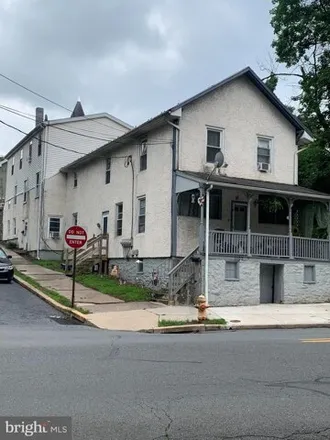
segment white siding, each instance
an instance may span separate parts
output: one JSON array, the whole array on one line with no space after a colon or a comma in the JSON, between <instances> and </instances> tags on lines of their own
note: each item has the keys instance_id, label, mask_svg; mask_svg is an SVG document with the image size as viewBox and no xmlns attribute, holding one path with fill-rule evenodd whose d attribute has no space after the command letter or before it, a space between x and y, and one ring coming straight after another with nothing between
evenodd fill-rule
<instances>
[{"instance_id":1,"label":"white siding","mask_svg":"<svg viewBox=\"0 0 330 440\"><path fill-rule=\"evenodd\" d=\"M49 133L47 141L51 143L67 149L66 150L49 145L48 146L45 177L48 178L59 172L59 169L88 153L96 149L110 141L124 134L129 130L116 122L104 117L103 118L80 120L54 125L49 127ZM65 130L73 131L80 134L79 135L71 133ZM75 153L69 150L79 151L79 153ZM91 137L100 138L95 139Z\"/></svg>"},{"instance_id":2,"label":"white siding","mask_svg":"<svg viewBox=\"0 0 330 440\"><path fill-rule=\"evenodd\" d=\"M206 157L206 125L224 129L224 150L225 160L228 164L226 171L227 176L270 181L290 184L294 184L294 156L296 149L296 130L247 78L240 78L183 108L181 123L180 170L201 172L205 171ZM272 137L273 138L271 157L271 173L262 173L257 170L257 135Z\"/></svg>"},{"instance_id":3,"label":"white siding","mask_svg":"<svg viewBox=\"0 0 330 440\"><path fill-rule=\"evenodd\" d=\"M133 196L134 211L133 218L133 248L139 250L139 257L165 257L170 256L171 212L171 145L172 129L169 125L148 135L148 147L147 170L139 172L139 147L135 142L121 148L109 155L112 159L111 172L111 180L109 184L105 185L105 164L106 158L96 160L77 170L78 182L77 188L73 188L73 171L68 174L65 223L68 227L72 222L72 214L78 212L78 223L87 227L89 237L100 232L97 227L97 223L102 224L102 212L109 211L108 229L110 240L109 258L122 258L124 254L120 243L122 239L130 239L132 222L132 168L124 166L125 156L132 155L133 159L135 183L135 190ZM146 229L145 233L138 234L137 228L138 208L138 197L146 195ZM116 203L123 203L123 236L116 237Z\"/></svg>"},{"instance_id":4,"label":"white siding","mask_svg":"<svg viewBox=\"0 0 330 440\"><path fill-rule=\"evenodd\" d=\"M43 203L40 234L40 241L41 249L48 250L61 250L63 246L63 240L51 240L48 236L48 220L50 216L59 216L63 218L63 228L64 224L66 185L65 176L59 173L60 168L82 156L81 154L71 152L65 149L80 151L85 154L100 147L106 143L103 139L111 140L123 134L129 130L120 124L105 117L94 119L81 119L53 126L51 125L45 128L42 133L42 155L38 157L38 139L32 139L32 162L28 163L29 141L23 146L23 167L19 170L20 151L15 153L15 168L13 177L11 173L12 157L8 159L8 166L5 211L4 212L4 240L17 239L19 246L30 251L34 251L38 248L39 198L36 199L36 173L40 171L40 184L42 181L44 168L44 182ZM28 180L29 194L27 203L23 203L24 180ZM18 189L17 205L13 203L15 185ZM28 221L28 229L25 237L22 233L25 221ZM16 218L17 232L14 236L12 227L14 218ZM62 130L70 130L86 135L82 136ZM7 226L9 219L11 226L9 234ZM58 148L47 143L49 142L64 148ZM85 136L96 137L101 139L93 139Z\"/></svg>"},{"instance_id":5,"label":"white siding","mask_svg":"<svg viewBox=\"0 0 330 440\"><path fill-rule=\"evenodd\" d=\"M4 240L12 239L17 240L20 247L28 250L32 250L36 249L37 243L37 230L38 218L39 198L36 198L36 173L40 171L40 177L42 173L42 164L45 146L42 142L42 154L38 157L38 139L34 138L32 140L25 143L21 149L8 159L8 167L6 185L6 199L4 213ZM23 200L24 181L28 180L28 194L26 204ZM32 142L32 158L31 162L28 161L30 141ZM17 187L17 203L14 205L14 191L16 185ZM22 169L19 169L21 150L23 150L23 154ZM13 232L13 219L16 218L16 236ZM25 222L29 223L28 224L26 236L22 232L25 228ZM12 162L14 156L14 174L11 174ZM10 222L10 232L9 235L7 225L9 220ZM42 139L44 141L45 131L42 132Z\"/></svg>"}]
</instances>

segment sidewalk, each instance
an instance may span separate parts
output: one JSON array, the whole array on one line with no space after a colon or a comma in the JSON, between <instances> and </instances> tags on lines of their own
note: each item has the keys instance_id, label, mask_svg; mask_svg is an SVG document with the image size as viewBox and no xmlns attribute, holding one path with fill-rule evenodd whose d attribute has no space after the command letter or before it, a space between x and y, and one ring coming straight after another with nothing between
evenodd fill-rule
<instances>
[{"instance_id":1,"label":"sidewalk","mask_svg":"<svg viewBox=\"0 0 330 440\"><path fill-rule=\"evenodd\" d=\"M197 309L192 306L167 306L161 303L149 302L125 303L121 300L85 287L76 283L76 305L88 310L87 320L94 325L102 329L136 331L157 328L160 320L171 321L195 321L197 317ZM221 307L213 307L208 309L208 319L224 318L229 328L286 328L326 327L330 327L330 303L323 304L266 304L255 306ZM9 250L7 252L13 256L12 260L15 267L20 271L36 281L42 286L56 291L71 300L72 279L60 273L37 265Z\"/></svg>"}]
</instances>

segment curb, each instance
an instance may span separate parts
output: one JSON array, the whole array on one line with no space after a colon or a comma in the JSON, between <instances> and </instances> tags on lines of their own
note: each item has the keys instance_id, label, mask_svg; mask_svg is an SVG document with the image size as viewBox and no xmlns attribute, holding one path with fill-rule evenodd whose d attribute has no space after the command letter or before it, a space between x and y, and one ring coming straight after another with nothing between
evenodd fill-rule
<instances>
[{"instance_id":1,"label":"curb","mask_svg":"<svg viewBox=\"0 0 330 440\"><path fill-rule=\"evenodd\" d=\"M168 326L164 327L157 327L150 329L140 330L140 332L145 333L165 334L168 333L203 333L207 331L232 330L227 325L211 324L193 324L191 325Z\"/></svg>"},{"instance_id":2,"label":"curb","mask_svg":"<svg viewBox=\"0 0 330 440\"><path fill-rule=\"evenodd\" d=\"M178 326L156 327L156 328L140 330L139 332L143 333L164 334L187 333L202 333L212 331L221 331L225 330L229 331L244 330L254 330L287 329L298 329L321 328L330 328L330 323L323 323L309 324L304 323L300 324L279 324L245 325L235 325L231 326L229 325L205 324L183 325Z\"/></svg>"},{"instance_id":3,"label":"curb","mask_svg":"<svg viewBox=\"0 0 330 440\"><path fill-rule=\"evenodd\" d=\"M69 307L63 305L54 300L42 292L38 289L22 279L18 276L14 274L14 281L31 292L50 305L61 312L83 323L95 328L100 328L90 321L88 319L85 315L78 311Z\"/></svg>"}]
</instances>

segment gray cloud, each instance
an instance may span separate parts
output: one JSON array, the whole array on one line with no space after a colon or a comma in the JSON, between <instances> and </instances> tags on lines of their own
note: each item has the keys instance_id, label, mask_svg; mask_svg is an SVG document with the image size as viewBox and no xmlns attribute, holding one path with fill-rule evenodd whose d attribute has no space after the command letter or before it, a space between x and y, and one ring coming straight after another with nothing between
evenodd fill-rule
<instances>
[{"instance_id":1,"label":"gray cloud","mask_svg":"<svg viewBox=\"0 0 330 440\"><path fill-rule=\"evenodd\" d=\"M258 70L257 62L265 60L270 49L272 30L269 24L269 12L271 0L52 0L0 0L0 72L60 103L71 108L79 95L87 112L107 111L132 124L137 124L228 75L248 65ZM34 106L43 105L50 117L67 116L66 113L0 78L0 104L22 103L33 111ZM16 140L0 127L0 152L8 150ZM6 119L18 126L24 122L7 114ZM5 114L1 112L0 116L5 120Z\"/></svg>"}]
</instances>

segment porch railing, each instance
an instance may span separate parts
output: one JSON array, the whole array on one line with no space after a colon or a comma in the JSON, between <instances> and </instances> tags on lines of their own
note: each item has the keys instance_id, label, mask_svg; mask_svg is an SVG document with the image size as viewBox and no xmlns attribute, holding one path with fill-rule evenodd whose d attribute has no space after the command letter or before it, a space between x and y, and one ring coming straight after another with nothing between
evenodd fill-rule
<instances>
[{"instance_id":1,"label":"porch railing","mask_svg":"<svg viewBox=\"0 0 330 440\"><path fill-rule=\"evenodd\" d=\"M290 252L290 236L251 233L222 231L210 231L210 243L209 245L210 255L233 255L254 256L280 258L288 258L312 260L330 261L330 241L323 239L316 239L300 237L292 237L291 255Z\"/></svg>"}]
</instances>

